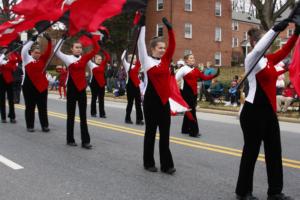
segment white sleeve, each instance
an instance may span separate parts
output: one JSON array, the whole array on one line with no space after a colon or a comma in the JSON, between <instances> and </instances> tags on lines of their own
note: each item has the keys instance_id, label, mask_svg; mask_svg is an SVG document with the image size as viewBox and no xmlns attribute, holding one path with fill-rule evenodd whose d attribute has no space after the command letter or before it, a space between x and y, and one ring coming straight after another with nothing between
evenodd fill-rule
<instances>
[{"instance_id":1,"label":"white sleeve","mask_svg":"<svg viewBox=\"0 0 300 200\"><path fill-rule=\"evenodd\" d=\"M5 56L4 54L1 54L0 59L0 65L3 65L4 64L4 60Z\"/></svg>"},{"instance_id":2,"label":"white sleeve","mask_svg":"<svg viewBox=\"0 0 300 200\"><path fill-rule=\"evenodd\" d=\"M122 55L121 57L122 63L127 73L129 70L130 64L127 62L125 56L127 51L125 50Z\"/></svg>"},{"instance_id":3,"label":"white sleeve","mask_svg":"<svg viewBox=\"0 0 300 200\"><path fill-rule=\"evenodd\" d=\"M146 30L144 25L141 29L140 35L138 39L138 51L139 57L141 64L145 71L149 71L147 70L154 66L151 66L151 62L149 62L149 57L148 55L146 46L145 41L145 32Z\"/></svg>"},{"instance_id":4,"label":"white sleeve","mask_svg":"<svg viewBox=\"0 0 300 200\"><path fill-rule=\"evenodd\" d=\"M253 50L247 55L245 61L245 65L246 71L249 71L252 66L254 65L257 60L258 57L262 54L265 49L265 48L269 46L272 41L273 43L273 38L275 37L277 33L272 29L270 29L258 42L255 46ZM255 69L254 72L255 72L260 69Z\"/></svg>"},{"instance_id":5,"label":"white sleeve","mask_svg":"<svg viewBox=\"0 0 300 200\"><path fill-rule=\"evenodd\" d=\"M63 39L60 39L56 45L54 49L54 52L56 52L55 55L64 62L67 66L68 68L72 63L72 62L70 58L70 55L67 55L61 52L61 48L64 42Z\"/></svg>"},{"instance_id":6,"label":"white sleeve","mask_svg":"<svg viewBox=\"0 0 300 200\"><path fill-rule=\"evenodd\" d=\"M91 71L96 67L98 66L90 60L87 64L89 68Z\"/></svg>"},{"instance_id":7,"label":"white sleeve","mask_svg":"<svg viewBox=\"0 0 300 200\"><path fill-rule=\"evenodd\" d=\"M22 57L23 66L25 66L30 62L31 62L33 58L31 57L33 56L29 55L29 51L34 43L33 41L28 41L23 47L21 51L21 59Z\"/></svg>"},{"instance_id":8,"label":"white sleeve","mask_svg":"<svg viewBox=\"0 0 300 200\"><path fill-rule=\"evenodd\" d=\"M182 79L184 75L184 71L183 68L184 67L180 68L177 72L175 76L176 80L178 81Z\"/></svg>"}]
</instances>

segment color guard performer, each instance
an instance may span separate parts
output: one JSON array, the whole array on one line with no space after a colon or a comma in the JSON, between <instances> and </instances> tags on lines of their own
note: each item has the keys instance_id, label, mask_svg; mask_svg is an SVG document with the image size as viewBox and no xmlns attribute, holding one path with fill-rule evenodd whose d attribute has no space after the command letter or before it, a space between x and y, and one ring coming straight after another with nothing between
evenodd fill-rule
<instances>
[{"instance_id":1,"label":"color guard performer","mask_svg":"<svg viewBox=\"0 0 300 200\"><path fill-rule=\"evenodd\" d=\"M299 27L297 26L294 34L281 49L274 53L265 55L257 64L248 77L249 85L249 92L240 116L240 122L244 137L244 146L241 160L238 180L236 189L237 199L242 200L256 200L257 198L252 195L253 187L253 177L255 164L260 151L261 142L264 142L265 156L269 186L268 191L268 200L292 200L293 198L287 196L282 193L283 185L283 175L281 150L280 131L276 111L276 81L278 76L287 70L277 71L274 66L284 59L290 52L294 46L298 38L300 31ZM247 55L245 62L245 67L247 73L251 65L255 64L256 59L272 41L277 32L283 31L288 25L288 21L283 21L271 28L262 38L262 31L254 28L248 31L251 46L255 48Z\"/></svg>"},{"instance_id":2,"label":"color guard performer","mask_svg":"<svg viewBox=\"0 0 300 200\"><path fill-rule=\"evenodd\" d=\"M5 107L6 101L6 93L7 95L9 107L9 112L8 117L10 118L10 122L12 123L16 123L15 116L14 102L13 87L14 77L13 79L13 74L16 69L18 64L21 60L20 56L18 53L14 52L15 53L10 53L8 56L8 60L5 59L5 55L3 53L0 57L0 107L1 117L2 123L7 123L6 116L6 105Z\"/></svg>"},{"instance_id":3,"label":"color guard performer","mask_svg":"<svg viewBox=\"0 0 300 200\"><path fill-rule=\"evenodd\" d=\"M48 45L45 53L41 55L40 47L33 45L37 38L35 35L32 40L26 43L23 47L21 53L23 64L23 68L24 76L22 86L25 103L25 117L27 129L28 132L34 132L35 107L37 106L41 126L43 132L48 132L50 131L49 127L47 111L48 82L46 78L45 67L50 56L52 50L52 46L51 39L46 33L44 36L48 41Z\"/></svg>"},{"instance_id":4,"label":"color guard performer","mask_svg":"<svg viewBox=\"0 0 300 200\"><path fill-rule=\"evenodd\" d=\"M142 125L144 124L143 119L143 114L141 106L141 99L140 84L139 73L141 66L140 62L136 60L136 59L135 55L133 59L133 64L131 68L130 67L130 63L128 63L125 57L126 55L126 51L124 51L121 58L123 66L124 66L127 73L127 78L128 76L126 88L127 90L127 105L126 112L125 123L132 124L133 124L132 120L131 119L131 113L133 105L134 100L135 101L136 115L136 124L138 125ZM131 53L128 57L129 60L131 60L133 55Z\"/></svg>"},{"instance_id":5,"label":"color guard performer","mask_svg":"<svg viewBox=\"0 0 300 200\"><path fill-rule=\"evenodd\" d=\"M106 51L102 49L101 51L103 52L104 59L101 58L103 57L99 54L95 55L93 62L91 61L87 62L91 72L91 76L90 85L92 95L91 104L91 116L95 118L97 114L96 103L98 97L99 109L99 117L102 118L106 118L106 115L104 107L105 86L106 85L105 76L105 72L107 65L110 60L110 56Z\"/></svg>"},{"instance_id":6,"label":"color guard performer","mask_svg":"<svg viewBox=\"0 0 300 200\"><path fill-rule=\"evenodd\" d=\"M77 146L74 137L74 123L75 119L76 103L78 102L80 118L81 136L82 143L81 146L86 149L90 149L93 147L90 143L90 136L88 130L86 115L87 103L86 89L87 85L85 74L86 66L89 60L93 58L99 50L99 47L96 40L92 39L92 34L86 34L93 42L93 50L85 55L81 56L82 52L82 44L78 42L73 42L71 50L73 55L67 55L61 52L61 47L57 50L56 55L65 63L68 68L67 89L67 141L67 145L72 146ZM64 36L58 43L58 44L67 38Z\"/></svg>"},{"instance_id":7,"label":"color guard performer","mask_svg":"<svg viewBox=\"0 0 300 200\"><path fill-rule=\"evenodd\" d=\"M205 75L196 67L195 69L195 59L193 54L189 54L185 56L184 57L185 65L179 69L177 73L176 74L176 80L178 81L183 79L183 87L181 88L181 92L182 96L192 110L191 111L192 114L194 119L193 121L187 117L186 113L183 120L182 128L181 130L182 134L188 134L192 137L200 137L201 135L199 132L197 117L196 115L197 97L198 94L197 83L199 79L206 80L210 80L214 78L219 75L219 68L215 75Z\"/></svg>"},{"instance_id":8,"label":"color guard performer","mask_svg":"<svg viewBox=\"0 0 300 200\"><path fill-rule=\"evenodd\" d=\"M68 72L66 66L58 66L57 65L56 70L59 74L59 85L58 89L59 91L60 99L64 98L65 100L66 96L66 82L68 74ZM62 89L63 91L63 97L62 94Z\"/></svg>"},{"instance_id":9,"label":"color guard performer","mask_svg":"<svg viewBox=\"0 0 300 200\"><path fill-rule=\"evenodd\" d=\"M154 146L157 127L159 127L160 135L159 147L160 149L160 155L161 171L168 174L173 174L176 170L174 166L173 160L169 146L170 126L171 122L169 98L170 94L169 79L170 81L170 63L175 50L175 38L172 26L167 20L166 18L163 18L163 22L168 29L169 41L167 51L166 49L166 45L161 38L153 38L150 43L151 49L151 56L148 56L147 49L145 43L145 18L143 15L140 21L141 31L138 41L139 58L144 71L146 82L146 90L144 96L144 112L146 127L144 141L144 153L143 157L145 169L151 172L157 172L157 169L155 165L154 154Z\"/></svg>"}]
</instances>

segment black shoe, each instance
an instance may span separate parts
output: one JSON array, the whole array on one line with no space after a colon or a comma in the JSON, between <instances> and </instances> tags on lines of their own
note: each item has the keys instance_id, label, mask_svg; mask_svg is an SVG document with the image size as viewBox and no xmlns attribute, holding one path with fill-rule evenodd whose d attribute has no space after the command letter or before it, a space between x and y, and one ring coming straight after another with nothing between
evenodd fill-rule
<instances>
[{"instance_id":1,"label":"black shoe","mask_svg":"<svg viewBox=\"0 0 300 200\"><path fill-rule=\"evenodd\" d=\"M73 146L72 147L78 146L76 142L67 142L68 147L69 146Z\"/></svg>"},{"instance_id":2,"label":"black shoe","mask_svg":"<svg viewBox=\"0 0 300 200\"><path fill-rule=\"evenodd\" d=\"M251 194L246 194L248 195L242 196L237 195L236 198L238 200L259 200L259 199Z\"/></svg>"},{"instance_id":3,"label":"black shoe","mask_svg":"<svg viewBox=\"0 0 300 200\"><path fill-rule=\"evenodd\" d=\"M196 134L191 134L188 136L197 138L201 137L201 134L200 133Z\"/></svg>"},{"instance_id":4,"label":"black shoe","mask_svg":"<svg viewBox=\"0 0 300 200\"><path fill-rule=\"evenodd\" d=\"M157 172L158 171L157 167L153 166L154 167L144 167L144 169L150 172Z\"/></svg>"},{"instance_id":5,"label":"black shoe","mask_svg":"<svg viewBox=\"0 0 300 200\"><path fill-rule=\"evenodd\" d=\"M14 124L18 122L14 119L10 119L10 123Z\"/></svg>"},{"instance_id":6,"label":"black shoe","mask_svg":"<svg viewBox=\"0 0 300 200\"><path fill-rule=\"evenodd\" d=\"M144 124L143 120L138 120L137 122L136 120L136 125L144 125Z\"/></svg>"},{"instance_id":7,"label":"black shoe","mask_svg":"<svg viewBox=\"0 0 300 200\"><path fill-rule=\"evenodd\" d=\"M1 122L3 123L7 123L7 120L6 119L2 119Z\"/></svg>"},{"instance_id":8,"label":"black shoe","mask_svg":"<svg viewBox=\"0 0 300 200\"><path fill-rule=\"evenodd\" d=\"M82 148L88 149L92 149L93 146L91 144L87 143L86 144L82 144Z\"/></svg>"},{"instance_id":9,"label":"black shoe","mask_svg":"<svg viewBox=\"0 0 300 200\"><path fill-rule=\"evenodd\" d=\"M27 128L27 132L35 132L34 128Z\"/></svg>"},{"instance_id":10,"label":"black shoe","mask_svg":"<svg viewBox=\"0 0 300 200\"><path fill-rule=\"evenodd\" d=\"M91 117L97 117L97 115L96 114L92 114Z\"/></svg>"},{"instance_id":11,"label":"black shoe","mask_svg":"<svg viewBox=\"0 0 300 200\"><path fill-rule=\"evenodd\" d=\"M269 195L267 199L268 200L294 200L292 197L288 196L284 195L286 194L280 193L282 194L273 195Z\"/></svg>"},{"instance_id":12,"label":"black shoe","mask_svg":"<svg viewBox=\"0 0 300 200\"><path fill-rule=\"evenodd\" d=\"M125 123L129 124L133 124L132 120L125 120Z\"/></svg>"},{"instance_id":13,"label":"black shoe","mask_svg":"<svg viewBox=\"0 0 300 200\"><path fill-rule=\"evenodd\" d=\"M176 171L177 170L173 167L171 168L170 168L166 170L163 170L162 168L161 172L171 175L173 175Z\"/></svg>"},{"instance_id":14,"label":"black shoe","mask_svg":"<svg viewBox=\"0 0 300 200\"><path fill-rule=\"evenodd\" d=\"M43 127L42 130L44 132L49 132L51 130L47 127Z\"/></svg>"},{"instance_id":15,"label":"black shoe","mask_svg":"<svg viewBox=\"0 0 300 200\"><path fill-rule=\"evenodd\" d=\"M107 118L106 115L101 115L100 118Z\"/></svg>"}]
</instances>

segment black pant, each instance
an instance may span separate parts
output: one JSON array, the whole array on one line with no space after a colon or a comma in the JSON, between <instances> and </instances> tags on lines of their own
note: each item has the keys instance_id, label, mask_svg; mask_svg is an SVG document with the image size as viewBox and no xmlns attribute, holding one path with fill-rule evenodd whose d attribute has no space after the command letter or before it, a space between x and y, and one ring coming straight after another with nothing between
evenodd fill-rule
<instances>
[{"instance_id":1,"label":"black pant","mask_svg":"<svg viewBox=\"0 0 300 200\"><path fill-rule=\"evenodd\" d=\"M75 142L74 135L74 125L76 109L76 102L78 102L80 118L81 138L83 144L87 144L90 143L90 138L88 130L86 114L87 106L87 101L86 90L84 89L85 90L79 92L75 86L75 85L70 75L68 80L67 87L67 143Z\"/></svg>"},{"instance_id":2,"label":"black pant","mask_svg":"<svg viewBox=\"0 0 300 200\"><path fill-rule=\"evenodd\" d=\"M236 194L243 196L247 194L252 192L253 188L253 176L255 164L257 159L262 141L264 142L265 156L266 164L267 168L268 182L269 186L268 193L269 195L278 194L282 193L283 183L283 178L282 159L281 150L280 131L277 117L272 108L271 105L257 105L246 102L241 113L240 119L241 127L243 131L245 145L244 143L243 153L241 159L240 170L236 190Z\"/></svg>"},{"instance_id":3,"label":"black pant","mask_svg":"<svg viewBox=\"0 0 300 200\"><path fill-rule=\"evenodd\" d=\"M30 79L26 75L23 85L23 92L25 103L25 116L26 124L27 128L34 128L35 112L35 108L37 105L39 118L40 119L40 123L42 128L45 128L49 126L48 120L47 109L47 98L48 92L47 90L41 93L36 89Z\"/></svg>"},{"instance_id":4,"label":"black pant","mask_svg":"<svg viewBox=\"0 0 300 200\"><path fill-rule=\"evenodd\" d=\"M156 134L157 127L159 127L160 136L159 145L160 160L161 166L161 170L166 170L170 168L174 167L172 156L169 147L170 126L171 120L170 111L170 107L169 103L163 105L153 86L152 85L150 80L149 80L144 100L144 112L146 128L145 132L144 143L144 156L143 154L144 166L146 168L155 166L154 153L155 138Z\"/></svg>"},{"instance_id":5,"label":"black pant","mask_svg":"<svg viewBox=\"0 0 300 200\"><path fill-rule=\"evenodd\" d=\"M100 117L102 117L106 115L105 113L104 106L104 101L105 87L100 87L97 82L93 77L92 80L90 84L91 91L92 95L91 102L91 114L92 116L97 114L96 103L98 97L99 105L99 111Z\"/></svg>"},{"instance_id":6,"label":"black pant","mask_svg":"<svg viewBox=\"0 0 300 200\"><path fill-rule=\"evenodd\" d=\"M184 87L181 91L182 96L191 109L190 113L191 112L193 116L195 121L190 120L187 116L187 114L184 115L184 117L181 132L190 134L191 136L195 136L199 134L199 130L197 118L196 114L197 96L198 95L194 95L192 89L185 83L184 82Z\"/></svg>"},{"instance_id":7,"label":"black pant","mask_svg":"<svg viewBox=\"0 0 300 200\"><path fill-rule=\"evenodd\" d=\"M143 120L143 114L141 106L141 96L140 89L139 87L135 87L130 78L126 87L127 91L127 102L128 100L126 111L126 115L125 120L130 120L131 122L131 116L130 116L132 111L133 103L135 100L136 116L136 121L140 121Z\"/></svg>"},{"instance_id":8,"label":"black pant","mask_svg":"<svg viewBox=\"0 0 300 200\"><path fill-rule=\"evenodd\" d=\"M14 103L19 104L20 102L20 96L22 87L21 86L21 82L19 81L15 81L13 84L13 89Z\"/></svg>"},{"instance_id":9,"label":"black pant","mask_svg":"<svg viewBox=\"0 0 300 200\"><path fill-rule=\"evenodd\" d=\"M5 82L2 75L0 75L0 105L1 119L4 120L6 119L6 104L5 106L6 99L6 95L5 95L7 92L7 96L9 105L9 112L8 117L11 119L15 119L14 99L13 94L13 83L8 84L6 83Z\"/></svg>"}]
</instances>

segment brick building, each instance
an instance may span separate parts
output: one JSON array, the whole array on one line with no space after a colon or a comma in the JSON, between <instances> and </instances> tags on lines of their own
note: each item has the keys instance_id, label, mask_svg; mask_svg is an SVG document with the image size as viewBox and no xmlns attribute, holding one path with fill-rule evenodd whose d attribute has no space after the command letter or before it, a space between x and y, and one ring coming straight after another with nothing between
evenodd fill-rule
<instances>
[{"instance_id":1,"label":"brick building","mask_svg":"<svg viewBox=\"0 0 300 200\"><path fill-rule=\"evenodd\" d=\"M247 33L250 28L259 28L260 26L260 21L257 19L252 17L245 13L237 12L233 11L232 14L232 63L233 65L237 65L241 63L243 63L245 56L250 50L250 45L248 41L248 37Z\"/></svg>"},{"instance_id":2,"label":"brick building","mask_svg":"<svg viewBox=\"0 0 300 200\"><path fill-rule=\"evenodd\" d=\"M191 51L195 55L197 63L205 63L209 60L217 66L231 66L232 47L231 12L231 2L227 0L212 0L208 1L198 0L149 0L148 4L146 22L146 40L149 41L154 36L166 36L167 40L167 32L161 21L162 17L167 17L173 25L176 36L176 51L174 57L174 61L178 60Z\"/></svg>"}]
</instances>

